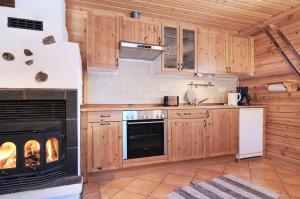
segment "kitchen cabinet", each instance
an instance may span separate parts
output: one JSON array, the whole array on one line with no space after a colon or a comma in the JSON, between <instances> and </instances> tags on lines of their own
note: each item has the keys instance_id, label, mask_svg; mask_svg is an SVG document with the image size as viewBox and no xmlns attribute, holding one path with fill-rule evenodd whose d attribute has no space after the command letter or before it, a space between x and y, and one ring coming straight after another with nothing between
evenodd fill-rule
<instances>
[{"instance_id":1,"label":"kitchen cabinet","mask_svg":"<svg viewBox=\"0 0 300 199\"><path fill-rule=\"evenodd\" d=\"M88 31L89 31L88 46L88 61L87 63L88 67L95 67L115 69L118 65L119 43L119 17L113 14L114 13L107 14L96 12L91 13L90 25Z\"/></svg>"},{"instance_id":2,"label":"kitchen cabinet","mask_svg":"<svg viewBox=\"0 0 300 199\"><path fill-rule=\"evenodd\" d=\"M246 77L251 75L251 71L253 67L254 61L254 42L253 37L245 38L238 37L234 36L229 36L228 34L220 32L199 29L198 34L198 72L201 73L212 74L216 74L235 75L241 77Z\"/></svg>"},{"instance_id":3,"label":"kitchen cabinet","mask_svg":"<svg viewBox=\"0 0 300 199\"><path fill-rule=\"evenodd\" d=\"M207 147L207 152L209 157L213 157L217 156L235 154L237 151L238 126L238 109L216 109L210 111L208 120L207 129L207 140L208 138Z\"/></svg>"},{"instance_id":4,"label":"kitchen cabinet","mask_svg":"<svg viewBox=\"0 0 300 199\"><path fill-rule=\"evenodd\" d=\"M198 72L202 73L215 74L225 74L226 70L227 62L226 63L227 57L226 51L227 45L227 34L219 32L206 30L201 30L201 28L198 32L198 67Z\"/></svg>"},{"instance_id":5,"label":"kitchen cabinet","mask_svg":"<svg viewBox=\"0 0 300 199\"><path fill-rule=\"evenodd\" d=\"M87 168L88 172L92 172L99 171L114 169L121 167L121 142L122 138L121 131L121 122L100 122L98 123L89 123L87 133Z\"/></svg>"},{"instance_id":6,"label":"kitchen cabinet","mask_svg":"<svg viewBox=\"0 0 300 199\"><path fill-rule=\"evenodd\" d=\"M127 17L122 17L120 21L120 40L124 41L141 43L159 45L161 44L161 24L148 20L139 19L135 19Z\"/></svg>"},{"instance_id":7,"label":"kitchen cabinet","mask_svg":"<svg viewBox=\"0 0 300 199\"><path fill-rule=\"evenodd\" d=\"M229 36L228 39L227 55L228 57L227 66L226 70L228 74L231 74L241 76L250 76L251 74L251 67L253 67L254 59L254 52L253 54L254 49L253 46L254 46L253 42L254 42L253 38L249 37L250 38L242 38L233 36Z\"/></svg>"},{"instance_id":8,"label":"kitchen cabinet","mask_svg":"<svg viewBox=\"0 0 300 199\"><path fill-rule=\"evenodd\" d=\"M163 52L162 57L162 71L171 72L190 72L194 73L197 68L197 55L196 57L197 51L196 45L197 39L197 32L195 27L191 26L180 25L174 24L163 24L162 32L163 38L163 44L167 49Z\"/></svg>"},{"instance_id":9,"label":"kitchen cabinet","mask_svg":"<svg viewBox=\"0 0 300 199\"><path fill-rule=\"evenodd\" d=\"M170 161L186 160L193 159L202 158L206 156L206 119L171 119L168 123L168 156Z\"/></svg>"}]
</instances>

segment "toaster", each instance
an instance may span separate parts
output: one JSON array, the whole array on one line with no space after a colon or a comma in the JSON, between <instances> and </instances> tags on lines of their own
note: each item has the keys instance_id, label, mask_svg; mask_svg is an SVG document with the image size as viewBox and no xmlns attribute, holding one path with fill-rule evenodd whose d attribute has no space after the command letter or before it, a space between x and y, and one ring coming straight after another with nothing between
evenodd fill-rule
<instances>
[{"instance_id":1,"label":"toaster","mask_svg":"<svg viewBox=\"0 0 300 199\"><path fill-rule=\"evenodd\" d=\"M164 96L164 106L179 106L179 96Z\"/></svg>"}]
</instances>

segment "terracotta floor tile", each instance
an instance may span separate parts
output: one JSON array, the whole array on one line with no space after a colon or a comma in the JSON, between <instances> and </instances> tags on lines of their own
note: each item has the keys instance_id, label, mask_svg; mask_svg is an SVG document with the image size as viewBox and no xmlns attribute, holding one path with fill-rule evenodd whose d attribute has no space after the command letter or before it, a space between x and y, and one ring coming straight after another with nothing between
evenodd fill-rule
<instances>
[{"instance_id":1,"label":"terracotta floor tile","mask_svg":"<svg viewBox=\"0 0 300 199\"><path fill-rule=\"evenodd\" d=\"M223 173L225 168L225 165L223 164L213 164L211 165L201 165L197 168L199 169L203 169L207 170L220 172Z\"/></svg>"},{"instance_id":2,"label":"terracotta floor tile","mask_svg":"<svg viewBox=\"0 0 300 199\"><path fill-rule=\"evenodd\" d=\"M252 169L260 170L269 171L274 171L274 168L271 163L264 161L250 161L249 164L249 168Z\"/></svg>"},{"instance_id":3,"label":"terracotta floor tile","mask_svg":"<svg viewBox=\"0 0 300 199\"><path fill-rule=\"evenodd\" d=\"M259 185L266 188L269 188L277 192L278 193L280 193L285 194L286 192L284 185L280 182L272 181L268 180L254 179L253 178L252 183L253 183L257 185Z\"/></svg>"},{"instance_id":4,"label":"terracotta floor tile","mask_svg":"<svg viewBox=\"0 0 300 199\"><path fill-rule=\"evenodd\" d=\"M209 180L217 177L222 175L223 173L216 171L205 170L203 169L201 170L200 168L194 178L196 179L194 181L198 182L206 180Z\"/></svg>"},{"instance_id":5,"label":"terracotta floor tile","mask_svg":"<svg viewBox=\"0 0 300 199\"><path fill-rule=\"evenodd\" d=\"M146 174L138 176L137 177L138 179L142 179L156 182L160 182L170 173L166 172L158 172L154 173Z\"/></svg>"},{"instance_id":6,"label":"terracotta floor tile","mask_svg":"<svg viewBox=\"0 0 300 199\"><path fill-rule=\"evenodd\" d=\"M84 192L85 194L90 193L98 192L99 191L98 187L98 183L87 183L85 184L84 185Z\"/></svg>"},{"instance_id":7,"label":"terracotta floor tile","mask_svg":"<svg viewBox=\"0 0 300 199\"><path fill-rule=\"evenodd\" d=\"M229 165L225 166L224 174L229 174L239 177L246 177L248 180L250 177L250 173L249 168L244 167L232 166L227 166Z\"/></svg>"},{"instance_id":8,"label":"terracotta floor tile","mask_svg":"<svg viewBox=\"0 0 300 199\"><path fill-rule=\"evenodd\" d=\"M197 168L193 168L188 167L184 168L175 168L172 173L175 174L183 175L193 177L196 173L198 169Z\"/></svg>"},{"instance_id":9,"label":"terracotta floor tile","mask_svg":"<svg viewBox=\"0 0 300 199\"><path fill-rule=\"evenodd\" d=\"M163 199L167 198L167 195L177 189L178 187L172 185L164 184L160 184L150 195L150 197L159 199Z\"/></svg>"},{"instance_id":10,"label":"terracotta floor tile","mask_svg":"<svg viewBox=\"0 0 300 199\"><path fill-rule=\"evenodd\" d=\"M186 176L175 174L171 174L167 176L162 183L165 184L173 185L176 186L180 187L184 186L189 185L192 180L192 177Z\"/></svg>"},{"instance_id":11,"label":"terracotta floor tile","mask_svg":"<svg viewBox=\"0 0 300 199\"><path fill-rule=\"evenodd\" d=\"M110 181L102 182L99 184L101 199L107 199L114 195L114 194L118 192L130 184L130 183L135 179L131 177L127 178L122 178Z\"/></svg>"},{"instance_id":12,"label":"terracotta floor tile","mask_svg":"<svg viewBox=\"0 0 300 199\"><path fill-rule=\"evenodd\" d=\"M83 198L84 199L100 199L100 196L98 192L93 192L95 193L89 193L84 195Z\"/></svg>"},{"instance_id":13,"label":"terracotta floor tile","mask_svg":"<svg viewBox=\"0 0 300 199\"><path fill-rule=\"evenodd\" d=\"M237 162L234 162L226 163L225 166L235 167L244 168L249 168L249 161L241 161Z\"/></svg>"},{"instance_id":14,"label":"terracotta floor tile","mask_svg":"<svg viewBox=\"0 0 300 199\"><path fill-rule=\"evenodd\" d=\"M125 189L126 191L130 191L131 192L145 195L149 195L158 185L158 183L152 181L137 179L136 179L128 185Z\"/></svg>"},{"instance_id":15,"label":"terracotta floor tile","mask_svg":"<svg viewBox=\"0 0 300 199\"><path fill-rule=\"evenodd\" d=\"M292 197L300 198L300 185L284 184L285 187L289 195Z\"/></svg>"},{"instance_id":16,"label":"terracotta floor tile","mask_svg":"<svg viewBox=\"0 0 300 199\"><path fill-rule=\"evenodd\" d=\"M297 185L300 185L300 176L299 174L295 174L282 172L277 172L281 180L285 183Z\"/></svg>"},{"instance_id":17,"label":"terracotta floor tile","mask_svg":"<svg viewBox=\"0 0 300 199\"><path fill-rule=\"evenodd\" d=\"M250 169L251 177L251 179L256 180L266 180L275 181L279 182L280 180L279 175L278 177L277 172L273 171L269 171L259 170Z\"/></svg>"},{"instance_id":18,"label":"terracotta floor tile","mask_svg":"<svg viewBox=\"0 0 300 199\"><path fill-rule=\"evenodd\" d=\"M290 197L286 194L280 194L279 198L277 199L290 199Z\"/></svg>"},{"instance_id":19,"label":"terracotta floor tile","mask_svg":"<svg viewBox=\"0 0 300 199\"><path fill-rule=\"evenodd\" d=\"M146 199L147 197L147 196L140 194L135 193L124 190L122 190L112 197L112 199Z\"/></svg>"}]
</instances>

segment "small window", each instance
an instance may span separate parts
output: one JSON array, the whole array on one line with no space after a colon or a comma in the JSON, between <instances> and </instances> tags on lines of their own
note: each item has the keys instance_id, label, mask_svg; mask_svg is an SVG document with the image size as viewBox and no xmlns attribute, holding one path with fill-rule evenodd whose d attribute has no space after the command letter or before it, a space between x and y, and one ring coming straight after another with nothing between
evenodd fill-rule
<instances>
[{"instance_id":1,"label":"small window","mask_svg":"<svg viewBox=\"0 0 300 199\"><path fill-rule=\"evenodd\" d=\"M46 145L46 162L49 163L53 162L58 160L59 155L58 146L58 139L56 138L51 138L47 140Z\"/></svg>"},{"instance_id":2,"label":"small window","mask_svg":"<svg viewBox=\"0 0 300 199\"><path fill-rule=\"evenodd\" d=\"M0 0L0 6L13 7L15 7L15 0Z\"/></svg>"},{"instance_id":3,"label":"small window","mask_svg":"<svg viewBox=\"0 0 300 199\"><path fill-rule=\"evenodd\" d=\"M25 143L24 150L25 166L28 167L32 167L30 168L36 167L40 165L40 143L38 141L34 140L30 140Z\"/></svg>"},{"instance_id":4,"label":"small window","mask_svg":"<svg viewBox=\"0 0 300 199\"><path fill-rule=\"evenodd\" d=\"M16 145L14 143L10 142L4 142L0 147L0 169L5 169L16 168Z\"/></svg>"}]
</instances>

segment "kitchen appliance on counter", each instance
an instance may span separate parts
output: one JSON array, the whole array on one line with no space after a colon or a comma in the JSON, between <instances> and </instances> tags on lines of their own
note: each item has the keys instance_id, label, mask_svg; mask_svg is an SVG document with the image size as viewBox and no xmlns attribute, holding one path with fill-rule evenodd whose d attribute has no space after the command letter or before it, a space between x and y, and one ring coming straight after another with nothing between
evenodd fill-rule
<instances>
[{"instance_id":1,"label":"kitchen appliance on counter","mask_svg":"<svg viewBox=\"0 0 300 199\"><path fill-rule=\"evenodd\" d=\"M239 101L241 100L241 94L239 93L228 93L228 105L232 105L237 106Z\"/></svg>"},{"instance_id":2,"label":"kitchen appliance on counter","mask_svg":"<svg viewBox=\"0 0 300 199\"><path fill-rule=\"evenodd\" d=\"M122 121L123 131L123 160L138 158L156 156L163 155L167 154L167 110L151 110L149 111L123 111Z\"/></svg>"},{"instance_id":3,"label":"kitchen appliance on counter","mask_svg":"<svg viewBox=\"0 0 300 199\"><path fill-rule=\"evenodd\" d=\"M239 106L248 106L250 105L250 101L251 99L248 93L248 87L237 87L236 91L241 94L241 99L238 103Z\"/></svg>"},{"instance_id":4,"label":"kitchen appliance on counter","mask_svg":"<svg viewBox=\"0 0 300 199\"><path fill-rule=\"evenodd\" d=\"M164 96L164 106L179 106L179 96Z\"/></svg>"}]
</instances>

